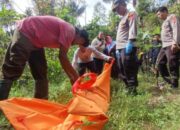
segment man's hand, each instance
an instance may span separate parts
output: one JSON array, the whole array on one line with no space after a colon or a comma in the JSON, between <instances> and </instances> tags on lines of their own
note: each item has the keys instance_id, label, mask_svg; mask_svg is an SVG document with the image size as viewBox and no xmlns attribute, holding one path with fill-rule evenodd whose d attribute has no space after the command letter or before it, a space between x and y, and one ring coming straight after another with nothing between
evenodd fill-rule
<instances>
[{"instance_id":1,"label":"man's hand","mask_svg":"<svg viewBox=\"0 0 180 130\"><path fill-rule=\"evenodd\" d=\"M98 46L100 47L104 44L102 40L101 43L100 41Z\"/></svg>"},{"instance_id":2,"label":"man's hand","mask_svg":"<svg viewBox=\"0 0 180 130\"><path fill-rule=\"evenodd\" d=\"M174 43L171 47L171 51L174 53L176 53L180 48L175 44Z\"/></svg>"},{"instance_id":3,"label":"man's hand","mask_svg":"<svg viewBox=\"0 0 180 130\"><path fill-rule=\"evenodd\" d=\"M68 76L70 80L71 84L73 84L78 78L78 74L77 73L72 66L69 60L68 61L67 52L68 50L62 46L60 46L59 59L61 63L61 65L64 70Z\"/></svg>"},{"instance_id":4,"label":"man's hand","mask_svg":"<svg viewBox=\"0 0 180 130\"><path fill-rule=\"evenodd\" d=\"M130 54L132 52L133 48L133 46L134 46L132 41L130 39L126 45L125 50L125 51L126 54Z\"/></svg>"},{"instance_id":5,"label":"man's hand","mask_svg":"<svg viewBox=\"0 0 180 130\"><path fill-rule=\"evenodd\" d=\"M110 63L114 60L116 60L112 57L109 57L107 61L109 63Z\"/></svg>"},{"instance_id":6,"label":"man's hand","mask_svg":"<svg viewBox=\"0 0 180 130\"><path fill-rule=\"evenodd\" d=\"M70 80L72 86L78 78L79 77L71 77Z\"/></svg>"}]
</instances>

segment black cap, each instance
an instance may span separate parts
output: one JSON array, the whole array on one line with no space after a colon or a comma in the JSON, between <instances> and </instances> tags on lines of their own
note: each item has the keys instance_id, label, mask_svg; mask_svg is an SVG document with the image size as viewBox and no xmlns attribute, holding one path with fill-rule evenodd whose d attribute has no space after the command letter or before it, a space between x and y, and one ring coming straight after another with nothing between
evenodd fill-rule
<instances>
[{"instance_id":1,"label":"black cap","mask_svg":"<svg viewBox=\"0 0 180 130\"><path fill-rule=\"evenodd\" d=\"M125 4L126 3L125 0L114 0L112 6L112 11L115 12L117 7L121 4Z\"/></svg>"}]
</instances>

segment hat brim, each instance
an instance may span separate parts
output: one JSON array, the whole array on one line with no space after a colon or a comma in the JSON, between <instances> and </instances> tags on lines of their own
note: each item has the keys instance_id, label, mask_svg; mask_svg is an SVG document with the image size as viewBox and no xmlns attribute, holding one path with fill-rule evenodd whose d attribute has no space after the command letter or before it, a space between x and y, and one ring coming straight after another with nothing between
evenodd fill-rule
<instances>
[{"instance_id":1,"label":"hat brim","mask_svg":"<svg viewBox=\"0 0 180 130\"><path fill-rule=\"evenodd\" d=\"M112 7L112 11L115 12L116 12L116 10L119 5L120 4L116 4L114 5L113 3Z\"/></svg>"}]
</instances>

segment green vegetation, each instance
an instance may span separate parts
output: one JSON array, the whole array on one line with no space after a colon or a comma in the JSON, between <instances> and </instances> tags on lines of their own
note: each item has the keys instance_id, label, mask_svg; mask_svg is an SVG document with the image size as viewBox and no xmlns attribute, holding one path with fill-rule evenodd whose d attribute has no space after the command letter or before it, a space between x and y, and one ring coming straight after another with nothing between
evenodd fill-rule
<instances>
[{"instance_id":1,"label":"green vegetation","mask_svg":"<svg viewBox=\"0 0 180 130\"><path fill-rule=\"evenodd\" d=\"M125 87L121 81L111 79L111 101L108 113L107 114L109 117L109 121L105 126L104 130L179 130L180 126L179 122L180 122L180 90L172 90L169 86L165 86L165 88L161 91L158 89L156 87L155 79L152 74L145 74L139 73L139 88L138 86L139 95L135 96L126 95ZM62 104L66 104L72 96L71 91L71 86L67 78L58 82L50 82L50 101L57 102ZM26 80L19 80L13 85L10 97L33 97L33 79L25 81ZM10 126L8 122L2 114L0 116L0 126ZM7 130L10 128L7 127Z\"/></svg>"}]
</instances>

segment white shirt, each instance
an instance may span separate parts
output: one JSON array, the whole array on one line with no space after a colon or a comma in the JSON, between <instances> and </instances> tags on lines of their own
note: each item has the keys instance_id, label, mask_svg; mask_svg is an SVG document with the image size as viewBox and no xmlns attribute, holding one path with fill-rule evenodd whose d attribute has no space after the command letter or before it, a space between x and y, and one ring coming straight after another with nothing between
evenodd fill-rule
<instances>
[{"instance_id":1,"label":"white shirt","mask_svg":"<svg viewBox=\"0 0 180 130\"><path fill-rule=\"evenodd\" d=\"M102 53L97 50L93 47L89 46L90 47L86 47L84 52L81 51L80 48L77 48L74 54L73 60L72 62L72 66L75 68L77 68L77 64L80 63L87 63L93 61L93 57L92 54L96 55L97 58L102 59L107 61L107 59L108 61L110 57L105 55L105 54Z\"/></svg>"}]
</instances>

